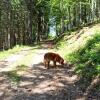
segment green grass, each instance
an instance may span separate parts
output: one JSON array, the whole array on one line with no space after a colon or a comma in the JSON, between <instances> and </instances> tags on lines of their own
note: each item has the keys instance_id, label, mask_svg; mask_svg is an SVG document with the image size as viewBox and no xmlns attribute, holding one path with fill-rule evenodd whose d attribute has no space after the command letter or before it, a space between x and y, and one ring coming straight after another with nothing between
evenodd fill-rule
<instances>
[{"instance_id":1,"label":"green grass","mask_svg":"<svg viewBox=\"0 0 100 100\"><path fill-rule=\"evenodd\" d=\"M29 46L21 46L17 45L12 49L7 50L3 51L0 51L0 60L2 60L9 56L10 55L20 51L25 48L29 48Z\"/></svg>"},{"instance_id":2,"label":"green grass","mask_svg":"<svg viewBox=\"0 0 100 100\"><path fill-rule=\"evenodd\" d=\"M17 71L26 71L28 68L28 66L27 66L23 64L24 65L19 65L14 69Z\"/></svg>"},{"instance_id":3,"label":"green grass","mask_svg":"<svg viewBox=\"0 0 100 100\"><path fill-rule=\"evenodd\" d=\"M28 66L24 65L18 65L20 66L15 66L17 67L13 70L6 73L6 74L8 78L9 81L10 79L11 84L18 85L20 83L21 79L22 75L21 77L23 71L26 71L28 68ZM21 72L21 74L18 73Z\"/></svg>"},{"instance_id":4,"label":"green grass","mask_svg":"<svg viewBox=\"0 0 100 100\"><path fill-rule=\"evenodd\" d=\"M54 36L50 34L49 33L48 39L52 40L56 37Z\"/></svg>"},{"instance_id":5,"label":"green grass","mask_svg":"<svg viewBox=\"0 0 100 100\"><path fill-rule=\"evenodd\" d=\"M65 57L71 61L69 62L73 62L71 63L75 64L76 68L76 72L79 74L80 74L85 77L89 77L91 76L95 77L96 75L100 74L100 33L96 33L98 34L95 34L92 38L88 40L86 44L85 43L84 47L80 48L72 53L66 56L68 57Z\"/></svg>"},{"instance_id":6,"label":"green grass","mask_svg":"<svg viewBox=\"0 0 100 100\"><path fill-rule=\"evenodd\" d=\"M10 71L6 74L8 78L9 81L10 79L11 84L15 84L15 85L19 84L20 80L21 82L21 77L18 73L17 75L17 70L13 70L15 71Z\"/></svg>"},{"instance_id":7,"label":"green grass","mask_svg":"<svg viewBox=\"0 0 100 100\"><path fill-rule=\"evenodd\" d=\"M5 73L6 76L8 81L9 81L12 86L14 85L15 86L19 85L22 80L22 78L24 75L29 69L27 68L30 66L27 66L23 64L24 65L17 65L16 68L13 69L13 70L6 72Z\"/></svg>"},{"instance_id":8,"label":"green grass","mask_svg":"<svg viewBox=\"0 0 100 100\"><path fill-rule=\"evenodd\" d=\"M82 34L79 39L75 40L74 39L74 38L68 40L64 40L60 41L57 45L59 51L63 54L66 61L73 64L74 65L76 74L77 74L81 77L82 77L88 81L91 79L92 79L98 75L100 75L100 31L96 31L94 34L87 36L85 35L87 34Z\"/></svg>"}]
</instances>

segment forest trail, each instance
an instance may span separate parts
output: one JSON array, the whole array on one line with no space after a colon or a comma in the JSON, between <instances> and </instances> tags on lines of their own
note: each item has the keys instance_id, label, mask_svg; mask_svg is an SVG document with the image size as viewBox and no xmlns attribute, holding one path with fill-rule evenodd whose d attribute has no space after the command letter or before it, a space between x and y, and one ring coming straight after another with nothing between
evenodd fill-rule
<instances>
[{"instance_id":1,"label":"forest trail","mask_svg":"<svg viewBox=\"0 0 100 100\"><path fill-rule=\"evenodd\" d=\"M27 55L30 53L28 52L30 52L34 49L30 48L32 49L28 48L25 48L20 51L10 55L6 58L5 59L0 61L0 72L9 71L13 69L15 67L14 64L22 59Z\"/></svg>"},{"instance_id":2,"label":"forest trail","mask_svg":"<svg viewBox=\"0 0 100 100\"><path fill-rule=\"evenodd\" d=\"M49 69L45 69L40 60L40 62L36 62L36 60L33 62L33 66L23 73L20 77L20 81L17 82L19 83L13 83L11 79L12 79L12 77L16 78L17 76L18 75L13 76L9 76L9 74L7 72L0 74L0 100L64 100L68 99L71 100L75 100L74 98L76 94L73 95L72 92L75 92L72 87L74 83L74 82L77 78L77 76L75 75L73 75L73 70L69 68L69 70L67 67L55 69L53 68ZM40 52L37 52L34 57L37 56L37 58L35 58L39 61L42 57L42 54L40 58L40 56L38 56ZM44 51L42 52L43 54L44 52ZM74 99L69 99L72 98ZM46 50L45 52L47 52ZM12 75L14 75L13 73Z\"/></svg>"},{"instance_id":3,"label":"forest trail","mask_svg":"<svg viewBox=\"0 0 100 100\"><path fill-rule=\"evenodd\" d=\"M44 41L43 44L42 42L40 46L36 48L36 52L34 54L33 49L34 51L34 47L26 48L25 48L18 52L14 54L11 54L10 56L3 60L0 60L0 72L6 71L10 71L11 69L15 67L16 63L24 58L28 55L31 53L29 52L33 52L33 53L32 57L33 56L31 60L32 60L30 64L29 62L29 65L27 65L32 67L32 65L39 61L43 62L42 61L43 59L43 55L47 52L49 51L58 52L53 50L54 46L54 41L50 40L51 41ZM87 35L88 38L88 36L93 34L95 30L99 29L100 28L100 24L98 24L92 27L84 27L83 30L80 31L78 35L71 37L73 38L71 39L76 41L76 39L80 42L78 43L82 42L81 39L78 39L83 32L85 33L85 39Z\"/></svg>"},{"instance_id":4,"label":"forest trail","mask_svg":"<svg viewBox=\"0 0 100 100\"><path fill-rule=\"evenodd\" d=\"M64 67L46 69L43 64L43 56L46 52L51 51L55 52L51 44L45 44L45 43L38 47L37 48L35 52L33 52L33 48L29 49L28 48L19 52L15 54L10 56L6 59L5 60L4 65L1 61L0 64L0 100L99 100L99 96L96 95L99 93L95 92L95 94L88 95L90 96L85 95L85 86L81 86L80 83L80 81L77 75L75 74L73 66L66 63ZM14 67L18 67L16 66L12 66L15 63L21 60L22 59L28 59L25 57L31 53L29 52L33 53L31 60L27 65L20 65L20 67L21 67L25 66L27 69L21 73L18 70L18 74L16 71L11 71ZM93 33L92 30L91 30L87 32L91 34ZM12 59L15 58L17 59ZM10 66L11 65L11 68Z\"/></svg>"},{"instance_id":5,"label":"forest trail","mask_svg":"<svg viewBox=\"0 0 100 100\"><path fill-rule=\"evenodd\" d=\"M43 44L41 50L39 47L35 52L31 61L32 62L28 64L30 65L27 65L28 68L24 73L20 74L20 76L15 72L11 71L15 66L13 67L11 67L12 64L13 66L15 62L17 62L22 59L31 52L32 49L26 49L19 52L10 56L6 59L4 60L5 64L1 64L3 63L1 61L0 68L1 68L0 71L1 71L0 76L0 100L75 100L77 94L72 92L77 92L72 89L74 83L77 79L77 76L73 73L73 69L70 69L72 68L65 65L63 68L56 68L58 69L53 68L47 69L45 68L42 62L43 62L43 56L46 52L51 51L56 52L52 49L50 49L51 47L51 45L49 49L46 49L46 45ZM13 79L16 79L14 83ZM20 78L18 81L17 78ZM47 46L48 48L48 45ZM9 72L10 71L10 74Z\"/></svg>"},{"instance_id":6,"label":"forest trail","mask_svg":"<svg viewBox=\"0 0 100 100\"><path fill-rule=\"evenodd\" d=\"M18 74L18 73L12 71L10 72L3 72L3 69L1 74L0 72L0 100L86 100L84 97L83 92L79 87L78 83L77 85L78 79L78 78L76 74L75 75L74 70L72 66L72 65L65 64L65 66L64 67L54 68L46 69L43 64L43 56L46 52L51 51L56 52L52 50L54 49L43 49L43 48L36 50L36 51L33 55L33 57L31 61L27 66L27 70L24 71L24 74L23 72ZM19 53L12 56L13 58L15 55L16 60L9 59L11 58L12 57L8 57L9 64L13 63L17 61L21 59L27 55L30 50L31 52L31 49L28 49L23 51L23 50ZM26 65L20 65L20 67L22 66L26 66ZM18 58L18 57L22 57L19 59ZM92 100L91 98L90 100Z\"/></svg>"},{"instance_id":7,"label":"forest trail","mask_svg":"<svg viewBox=\"0 0 100 100\"><path fill-rule=\"evenodd\" d=\"M28 47L30 48L27 47L18 52L15 53L10 55L6 58L4 60L0 60L0 72L11 71L13 68L14 70L14 67L18 66L18 63L16 63L22 60L26 58L24 57L27 57L29 54L31 56L32 55L33 56L31 60L28 65L28 66L32 67L32 64L36 64L39 60L40 61L42 62L43 58L43 56L46 52L53 51L50 49L52 44L48 43L50 44L45 44L47 43L43 44L42 44L38 47ZM30 54L31 52L31 55Z\"/></svg>"}]
</instances>

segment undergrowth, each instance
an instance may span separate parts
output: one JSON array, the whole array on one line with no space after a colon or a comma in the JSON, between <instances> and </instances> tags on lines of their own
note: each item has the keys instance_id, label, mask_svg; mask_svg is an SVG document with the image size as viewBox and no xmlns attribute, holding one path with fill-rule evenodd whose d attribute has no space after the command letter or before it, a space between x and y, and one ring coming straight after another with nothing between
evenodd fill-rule
<instances>
[{"instance_id":1,"label":"undergrowth","mask_svg":"<svg viewBox=\"0 0 100 100\"><path fill-rule=\"evenodd\" d=\"M100 32L97 32L96 34L92 36L93 37L89 39L84 46L79 48L75 51L67 55L65 55L65 58L70 61L70 62L74 64L75 68L75 72L82 77L88 81L94 78L98 75L100 75Z\"/></svg>"},{"instance_id":2,"label":"undergrowth","mask_svg":"<svg viewBox=\"0 0 100 100\"><path fill-rule=\"evenodd\" d=\"M87 83L93 79L97 76L99 75L100 77L100 31L97 31L94 35L90 36L89 35L87 39L85 38L84 40L80 35L81 42L80 40L80 44L78 40L74 40L76 41L69 44L68 42L72 40L72 39L65 41L63 40L61 41L57 44L58 48L63 54L65 58L66 62L68 62L74 65L75 70L76 74L77 74L82 78L82 82L83 80L86 84Z\"/></svg>"}]
</instances>

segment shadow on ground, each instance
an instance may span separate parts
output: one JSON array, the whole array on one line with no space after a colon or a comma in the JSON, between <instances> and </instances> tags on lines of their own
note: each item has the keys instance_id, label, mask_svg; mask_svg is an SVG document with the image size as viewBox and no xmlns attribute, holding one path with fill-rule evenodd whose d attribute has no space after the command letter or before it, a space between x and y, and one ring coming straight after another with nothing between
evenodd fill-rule
<instances>
[{"instance_id":1,"label":"shadow on ground","mask_svg":"<svg viewBox=\"0 0 100 100\"><path fill-rule=\"evenodd\" d=\"M54 68L52 65L50 69L46 69L43 64L44 63L39 63L32 66L34 67L30 68L29 67L24 65L18 66L16 70L9 72L5 72L0 74L0 96L1 100L78 100L78 99L82 100L86 100L87 99L82 99L83 95L85 91L82 90L80 86L80 84L76 84L79 80L77 76L75 75L73 67L66 64L64 67L58 66L58 68ZM95 97L91 99L88 98L87 100L98 100L100 99ZM23 73L19 74L20 70ZM23 72L24 70L24 74Z\"/></svg>"}]
</instances>

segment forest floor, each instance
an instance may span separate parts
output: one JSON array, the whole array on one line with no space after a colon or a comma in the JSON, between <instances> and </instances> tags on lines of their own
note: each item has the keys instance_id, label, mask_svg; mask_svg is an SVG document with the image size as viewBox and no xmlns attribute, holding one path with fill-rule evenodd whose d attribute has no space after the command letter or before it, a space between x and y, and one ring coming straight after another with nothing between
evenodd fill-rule
<instances>
[{"instance_id":1,"label":"forest floor","mask_svg":"<svg viewBox=\"0 0 100 100\"><path fill-rule=\"evenodd\" d=\"M53 49L53 45L51 44L44 44L39 47L38 46L34 52L34 48L28 48L21 50L21 51L11 55L4 60L0 61L0 100L100 100L100 96L98 92L92 92L95 94L87 95L85 92L85 86L81 86L79 82L80 82L79 78L78 77L75 73L74 71L74 67L71 65L67 64L63 67L54 68L46 69L43 64L43 57L46 52L50 51L57 52ZM28 63L27 61L28 58ZM22 62L24 63L19 63ZM95 89L94 91L96 91Z\"/></svg>"}]
</instances>

